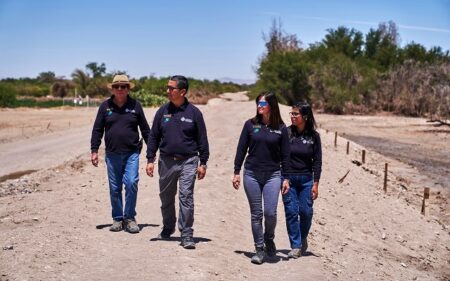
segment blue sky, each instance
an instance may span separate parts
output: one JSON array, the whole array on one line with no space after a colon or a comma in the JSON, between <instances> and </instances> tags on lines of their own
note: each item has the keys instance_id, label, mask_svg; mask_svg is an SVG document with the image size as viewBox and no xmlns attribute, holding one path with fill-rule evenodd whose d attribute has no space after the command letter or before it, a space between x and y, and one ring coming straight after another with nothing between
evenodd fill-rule
<instances>
[{"instance_id":1,"label":"blue sky","mask_svg":"<svg viewBox=\"0 0 450 281\"><path fill-rule=\"evenodd\" d=\"M296 34L306 48L309 44L322 40L328 28L336 28L341 25L356 29L366 34L370 28L377 28L378 23L392 20L398 25L402 46L413 41L427 47L440 46L445 50L450 50L450 0L384 0L370 1L330 0L264 1L251 0L203 1L199 0L145 1L130 0L126 1L42 0L0 0L0 78L13 77L35 77L42 71L54 71L56 75L69 77L75 68L83 69L88 62L106 63L107 71L124 70L133 77L152 75L161 76L180 74L192 77L210 79L228 77L253 81L256 77L254 69L265 49L261 34L268 31L274 18L282 20L284 29L287 33Z\"/></svg>"}]
</instances>

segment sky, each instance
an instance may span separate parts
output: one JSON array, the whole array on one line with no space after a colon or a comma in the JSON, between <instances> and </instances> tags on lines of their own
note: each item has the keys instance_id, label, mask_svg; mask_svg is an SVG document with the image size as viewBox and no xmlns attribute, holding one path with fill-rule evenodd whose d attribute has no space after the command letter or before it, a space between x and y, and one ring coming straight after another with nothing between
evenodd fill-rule
<instances>
[{"instance_id":1,"label":"sky","mask_svg":"<svg viewBox=\"0 0 450 281\"><path fill-rule=\"evenodd\" d=\"M358 0L291 0L228 0L224 1L204 0L139 1L93 0L0 0L0 78L36 77L40 72L53 71L56 75L68 78L75 69L85 69L85 65L90 62L105 63L108 72L125 71L133 78L152 75L159 77L179 74L200 79L212 79L231 78L249 82L256 79L255 69L259 59L265 52L263 34L268 32L274 19L281 20L284 30L290 34L296 34L303 47L322 40L328 29L344 26L358 30L365 34L372 28L376 29L380 22L394 21L398 27L402 46L414 41L426 47L439 46L444 50L450 50L450 0Z\"/></svg>"}]
</instances>

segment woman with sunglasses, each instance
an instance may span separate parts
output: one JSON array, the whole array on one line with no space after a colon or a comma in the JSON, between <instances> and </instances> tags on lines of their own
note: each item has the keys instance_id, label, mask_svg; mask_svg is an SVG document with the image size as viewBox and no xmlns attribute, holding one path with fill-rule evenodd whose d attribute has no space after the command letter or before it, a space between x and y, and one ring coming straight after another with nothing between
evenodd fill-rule
<instances>
[{"instance_id":1,"label":"woman with sunglasses","mask_svg":"<svg viewBox=\"0 0 450 281\"><path fill-rule=\"evenodd\" d=\"M287 178L290 184L290 191L283 195L283 200L285 211L287 229L291 247L292 250L288 253L288 258L298 258L306 252L308 245L307 238L311 225L313 213L313 200L317 199L318 195L318 189L321 172L322 158L320 134L316 131L316 124L311 107L307 102L301 102L293 106L290 114L292 125L288 128L290 147L290 159L287 174Z\"/></svg>"},{"instance_id":2,"label":"woman with sunglasses","mask_svg":"<svg viewBox=\"0 0 450 281\"><path fill-rule=\"evenodd\" d=\"M250 262L257 264L262 264L266 255L275 257L276 247L274 242L275 230L277 219L277 206L281 186L282 194L286 194L290 188L287 180L282 182L282 174L286 173L289 160L289 141L287 128L281 118L277 98L273 93L264 92L256 97L257 108L255 117L246 121L241 133L234 162L234 176L232 182L234 188L239 190L240 182L240 172L242 164L245 158L243 180L244 188L250 205L252 230L256 251Z\"/></svg>"}]
</instances>

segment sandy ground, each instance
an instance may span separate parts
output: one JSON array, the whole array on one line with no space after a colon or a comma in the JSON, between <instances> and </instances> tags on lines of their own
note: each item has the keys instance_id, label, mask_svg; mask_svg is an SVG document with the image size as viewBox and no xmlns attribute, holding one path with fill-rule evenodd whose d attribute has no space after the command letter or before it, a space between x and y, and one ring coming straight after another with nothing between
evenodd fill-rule
<instances>
[{"instance_id":1,"label":"sandy ground","mask_svg":"<svg viewBox=\"0 0 450 281\"><path fill-rule=\"evenodd\" d=\"M253 248L248 204L243 190L235 191L231 185L234 154L240 132L244 121L255 113L254 102L247 102L243 94L224 94L221 99L215 99L200 107L204 115L209 134L211 155L206 178L196 184L195 198L196 210L194 239L198 242L197 250L185 250L180 246L177 232L172 241L158 241L154 239L160 231L161 223L157 179L147 177L144 172L145 158L141 157L141 175L137 209L141 233L134 235L123 232L115 233L107 231L111 222L108 189L104 161L96 169L89 162L89 142L92 123L97 109L57 110L0 110L0 158L2 162L0 175L4 180L0 184L0 280L168 280L450 280L450 231L441 214L448 212L446 195L432 191L424 216L420 214L421 200L421 187L409 182L396 172L414 172L414 168L370 150L365 165L351 163L360 160L361 146L352 143L350 156L345 153L345 139L339 138L338 147L334 147L334 134L320 129L323 145L323 175L314 209L315 214L309 241L310 246L307 255L297 260L287 260L286 255L289 250L282 203L280 199L276 237L278 252L276 257L259 266L249 263ZM384 162L390 162L388 192L382 192ZM156 109L146 109L147 117L150 123ZM422 174L414 180L419 183L431 179ZM27 174L18 179L5 179L14 177L17 172ZM289 108L282 107L283 116L287 119ZM28 131L30 124L36 126ZM318 118L324 127L325 122ZM347 177L339 181L348 172Z\"/></svg>"}]
</instances>

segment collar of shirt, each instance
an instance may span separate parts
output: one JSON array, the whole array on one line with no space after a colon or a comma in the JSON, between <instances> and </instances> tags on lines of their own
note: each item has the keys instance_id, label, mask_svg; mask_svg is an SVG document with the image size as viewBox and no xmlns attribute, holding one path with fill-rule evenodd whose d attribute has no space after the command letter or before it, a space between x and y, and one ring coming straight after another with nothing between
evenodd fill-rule
<instances>
[{"instance_id":1,"label":"collar of shirt","mask_svg":"<svg viewBox=\"0 0 450 281\"><path fill-rule=\"evenodd\" d=\"M169 102L169 106L172 110L174 109L184 111L187 107L189 104L189 102L187 98L185 96L184 102L180 107L176 107L172 102Z\"/></svg>"},{"instance_id":2,"label":"collar of shirt","mask_svg":"<svg viewBox=\"0 0 450 281\"><path fill-rule=\"evenodd\" d=\"M111 95L111 96L108 100L108 104L110 109L111 108L113 107L119 109L123 109L123 110L129 106L132 101L132 99L128 94L127 99L127 100L125 104L120 108L113 102L114 96L115 95Z\"/></svg>"}]
</instances>

